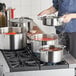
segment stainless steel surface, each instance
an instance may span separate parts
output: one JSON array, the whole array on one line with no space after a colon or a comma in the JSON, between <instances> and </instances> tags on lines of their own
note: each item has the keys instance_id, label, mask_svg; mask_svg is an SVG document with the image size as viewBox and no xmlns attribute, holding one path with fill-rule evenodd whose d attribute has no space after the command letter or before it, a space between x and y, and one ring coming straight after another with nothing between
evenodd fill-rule
<instances>
[{"instance_id":1,"label":"stainless steel surface","mask_svg":"<svg viewBox=\"0 0 76 76\"><path fill-rule=\"evenodd\" d=\"M10 72L10 68L9 68L7 63L2 53L1 52L0 50L0 64L4 65L3 66L3 70L4 76L22 76L20 75L24 76L27 75L25 76L30 76L32 74L34 76L39 76L44 75L44 76L48 75L48 76L52 75L53 76L58 76L56 75L61 76L59 75L64 76L64 75L67 76L65 75L70 76L75 76L75 69L74 68L76 67L70 68L70 67L65 69L61 68L63 69L53 69L45 70L31 71L26 71L14 72ZM68 58L68 60L73 61L71 59L76 60L76 59L73 58L72 56L72 59L70 55ZM70 63L72 64L76 64L75 62ZM66 56L68 55L67 53ZM66 60L66 57L65 58ZM70 64L69 63L69 65L70 65Z\"/></svg>"},{"instance_id":2,"label":"stainless steel surface","mask_svg":"<svg viewBox=\"0 0 76 76\"><path fill-rule=\"evenodd\" d=\"M33 35L29 38L31 38L31 43L33 51L33 52L37 52L35 53L39 52L40 47L44 45L54 45L58 44L58 36L54 34L37 34ZM46 38L51 38L53 40L42 40L43 38L48 39ZM37 39L42 39L40 40Z\"/></svg>"},{"instance_id":3,"label":"stainless steel surface","mask_svg":"<svg viewBox=\"0 0 76 76\"><path fill-rule=\"evenodd\" d=\"M0 76L3 76L3 67L4 66L0 65Z\"/></svg>"},{"instance_id":4,"label":"stainless steel surface","mask_svg":"<svg viewBox=\"0 0 76 76\"><path fill-rule=\"evenodd\" d=\"M11 22L10 24L11 14L11 8L8 8L7 11L7 26L10 27L10 26Z\"/></svg>"},{"instance_id":5,"label":"stainless steel surface","mask_svg":"<svg viewBox=\"0 0 76 76\"><path fill-rule=\"evenodd\" d=\"M4 76L51 76L49 75L54 76L75 76L75 74L74 69L56 69L52 70L45 70L33 71L28 71L16 72L10 73L12 72L4 73Z\"/></svg>"},{"instance_id":6,"label":"stainless steel surface","mask_svg":"<svg viewBox=\"0 0 76 76\"><path fill-rule=\"evenodd\" d=\"M33 20L31 18L25 17L21 17L19 18L11 19L10 22L11 22L11 26L17 27L21 27L26 28L26 31L29 31L33 29L33 24L32 26Z\"/></svg>"},{"instance_id":7,"label":"stainless steel surface","mask_svg":"<svg viewBox=\"0 0 76 76\"><path fill-rule=\"evenodd\" d=\"M0 28L0 49L11 50L15 50L24 48L26 45L26 39L25 41L26 36L24 36L23 37L22 29L19 27L3 27L5 28ZM9 33L10 31L10 33L14 32L17 33L12 35L8 34L3 34L5 33ZM26 35L26 31L25 34Z\"/></svg>"},{"instance_id":8,"label":"stainless steel surface","mask_svg":"<svg viewBox=\"0 0 76 76\"><path fill-rule=\"evenodd\" d=\"M75 76L75 71L76 65L75 65L76 63L76 59L70 55L68 57L68 53L64 55L64 59L68 59L67 60L69 63L69 68L65 69L55 69L47 70L33 71L29 71L15 72L10 72L10 68L9 68L7 63L2 53L1 52L0 50L0 64L3 65L3 71L5 76L13 76L11 75L15 76L19 75L17 76L21 75L26 76L24 75L30 76L31 73L33 76L37 76L46 75L44 76L48 75L51 76L49 75L58 76L56 75L61 76L59 75L65 76L63 75L71 76ZM72 67L73 63L75 66L74 67ZM71 64L71 68L70 66ZM44 73L45 71L45 75ZM70 60L70 61L69 62L69 60ZM68 70L69 70L69 71L68 72ZM48 71L49 71L49 72L48 73ZM28 74L27 75L27 73L28 73ZM36 74L35 75L35 73L36 73ZM56 73L56 74L55 75L55 73ZM71 73L72 73L72 74L71 75Z\"/></svg>"},{"instance_id":9,"label":"stainless steel surface","mask_svg":"<svg viewBox=\"0 0 76 76\"><path fill-rule=\"evenodd\" d=\"M43 25L50 26L59 26L63 25L63 21L62 23L63 19L63 18L55 16L44 16L42 17L41 18L41 19L43 23Z\"/></svg>"},{"instance_id":10,"label":"stainless steel surface","mask_svg":"<svg viewBox=\"0 0 76 76\"><path fill-rule=\"evenodd\" d=\"M0 64L3 65L3 70L4 76L22 76L20 75L24 76L27 75L25 76L30 76L32 73L32 76L42 76L40 75L48 76L46 75L51 76L49 75L56 76L65 76L63 75L67 76L65 75L70 76L75 76L75 69L74 68L76 67L70 68L70 67L65 69L61 68L63 69L54 69L44 70L32 71L28 71L14 72L10 72L10 68L9 68L7 63L2 53L1 52L0 50ZM71 55L70 57L69 55L68 60L70 59L71 62L72 60L71 61ZM76 64L75 62L70 63L72 64ZM72 59L75 60L73 57ZM66 56L68 55L67 53ZM66 60L66 57L65 58ZM70 65L70 64L69 63L69 65Z\"/></svg>"},{"instance_id":11,"label":"stainless steel surface","mask_svg":"<svg viewBox=\"0 0 76 76\"><path fill-rule=\"evenodd\" d=\"M69 68L76 68L76 60L71 54L66 51L64 51L64 59L68 62L69 66Z\"/></svg>"},{"instance_id":12,"label":"stainless steel surface","mask_svg":"<svg viewBox=\"0 0 76 76\"><path fill-rule=\"evenodd\" d=\"M60 45L55 45L56 48L60 48L60 50L50 50L49 47L51 46L47 45L45 45L41 47L40 52L40 57L41 61L46 62L57 63L62 61L63 57L64 46Z\"/></svg>"}]
</instances>

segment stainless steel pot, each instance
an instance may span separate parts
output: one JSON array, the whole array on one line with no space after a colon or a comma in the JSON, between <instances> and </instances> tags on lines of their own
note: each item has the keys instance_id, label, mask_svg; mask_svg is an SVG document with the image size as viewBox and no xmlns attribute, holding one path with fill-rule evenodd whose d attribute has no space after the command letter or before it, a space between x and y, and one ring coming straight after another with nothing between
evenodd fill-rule
<instances>
[{"instance_id":1,"label":"stainless steel pot","mask_svg":"<svg viewBox=\"0 0 76 76\"><path fill-rule=\"evenodd\" d=\"M26 39L25 41L26 37L26 36L25 37L22 31L22 28L18 27L3 27L5 28L0 28L0 49L7 50L14 50L23 49L26 45ZM26 33L24 34L26 35ZM12 35L12 33L13 33L13 34Z\"/></svg>"},{"instance_id":2,"label":"stainless steel pot","mask_svg":"<svg viewBox=\"0 0 76 76\"><path fill-rule=\"evenodd\" d=\"M63 18L55 16L44 16L40 18L42 20L43 24L43 25L50 26L59 26L63 25L63 21L62 23L63 19Z\"/></svg>"},{"instance_id":3,"label":"stainless steel pot","mask_svg":"<svg viewBox=\"0 0 76 76\"><path fill-rule=\"evenodd\" d=\"M53 45L50 49L50 45L45 45L41 47L40 50L40 60L44 62L48 62L55 63L61 62L63 59L63 55L64 47L66 46L60 45L55 45L53 48Z\"/></svg>"},{"instance_id":4,"label":"stainless steel pot","mask_svg":"<svg viewBox=\"0 0 76 76\"><path fill-rule=\"evenodd\" d=\"M10 20L11 26L17 27L21 27L25 28L27 32L31 32L29 31L32 30L33 26L32 24L33 20L31 18L25 17L21 17L19 18L15 18Z\"/></svg>"},{"instance_id":5,"label":"stainless steel pot","mask_svg":"<svg viewBox=\"0 0 76 76\"><path fill-rule=\"evenodd\" d=\"M46 45L53 45L58 44L58 36L55 34L36 34L34 35L33 35L29 38L31 39L31 43L33 51L33 52L38 53L41 46Z\"/></svg>"}]
</instances>

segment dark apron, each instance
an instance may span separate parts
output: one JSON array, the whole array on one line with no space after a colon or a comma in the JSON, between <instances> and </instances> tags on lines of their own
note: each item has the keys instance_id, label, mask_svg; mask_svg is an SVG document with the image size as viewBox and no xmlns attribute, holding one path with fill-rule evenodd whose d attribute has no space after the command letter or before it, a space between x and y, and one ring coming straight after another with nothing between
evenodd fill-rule
<instances>
[{"instance_id":1,"label":"dark apron","mask_svg":"<svg viewBox=\"0 0 76 76\"><path fill-rule=\"evenodd\" d=\"M64 38L62 40L62 44L66 46L66 50L74 57L76 58L76 32L71 32L73 33L65 33L63 34Z\"/></svg>"}]
</instances>

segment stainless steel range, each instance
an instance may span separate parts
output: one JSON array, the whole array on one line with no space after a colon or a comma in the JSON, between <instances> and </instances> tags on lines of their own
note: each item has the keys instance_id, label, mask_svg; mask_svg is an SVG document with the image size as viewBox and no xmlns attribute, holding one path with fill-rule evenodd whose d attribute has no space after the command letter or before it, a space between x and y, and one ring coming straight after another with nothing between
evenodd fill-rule
<instances>
[{"instance_id":1,"label":"stainless steel range","mask_svg":"<svg viewBox=\"0 0 76 76\"><path fill-rule=\"evenodd\" d=\"M69 60L69 55L67 55L65 56L63 61L55 64L51 63L45 63L40 61L39 56L38 56L32 52L31 47L31 46L32 45L28 44L25 49L19 50L12 50L14 51L6 50L2 50L0 53L0 57L1 55L0 59L0 63L3 68L3 75L6 76L18 76L16 75L21 76L21 75L24 76L26 75L27 76L33 75L31 76L40 76L45 75L43 76L49 75L47 76L53 75L51 76L63 75L61 76L65 75L74 76L75 74L75 70L76 64L75 66L76 62L75 64L76 61L73 59ZM73 61L71 64L71 60L73 60ZM71 56L70 58L72 58Z\"/></svg>"},{"instance_id":2,"label":"stainless steel range","mask_svg":"<svg viewBox=\"0 0 76 76\"><path fill-rule=\"evenodd\" d=\"M5 58L10 69L10 72L24 71L29 71L40 70L44 70L55 69L68 68L69 68L69 64L64 60L60 62L55 64L51 63L47 63L40 61L39 56L37 56L33 53L31 49L31 45L29 44L28 44L25 49L19 50L9 51L11 50L3 50L2 52Z\"/></svg>"}]
</instances>

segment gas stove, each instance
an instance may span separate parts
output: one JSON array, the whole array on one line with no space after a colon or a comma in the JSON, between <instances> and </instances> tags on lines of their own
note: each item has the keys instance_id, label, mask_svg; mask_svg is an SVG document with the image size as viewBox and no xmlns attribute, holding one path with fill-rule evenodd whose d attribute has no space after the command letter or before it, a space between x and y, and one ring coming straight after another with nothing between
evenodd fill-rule
<instances>
[{"instance_id":1,"label":"gas stove","mask_svg":"<svg viewBox=\"0 0 76 76\"><path fill-rule=\"evenodd\" d=\"M14 72L23 71L29 71L40 70L44 70L55 69L68 68L69 68L69 67L68 63L64 60L61 62L56 64L48 63L41 62L38 56L35 56L37 55L33 53L31 49L31 45L29 44L27 44L26 48L25 48L21 50L15 50L11 51L7 50L2 50L2 53L10 69L10 72Z\"/></svg>"}]
</instances>

